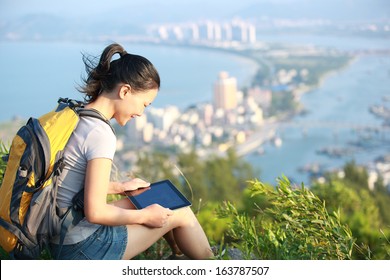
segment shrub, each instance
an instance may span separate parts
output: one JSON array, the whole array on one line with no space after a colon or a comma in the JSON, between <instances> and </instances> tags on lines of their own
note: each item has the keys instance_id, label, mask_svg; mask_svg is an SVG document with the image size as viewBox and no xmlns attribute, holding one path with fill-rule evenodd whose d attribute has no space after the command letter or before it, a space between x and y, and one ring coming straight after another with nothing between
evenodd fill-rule
<instances>
[{"instance_id":1,"label":"shrub","mask_svg":"<svg viewBox=\"0 0 390 280\"><path fill-rule=\"evenodd\" d=\"M287 178L279 179L275 189L271 189L257 180L249 181L249 190L253 196L261 195L266 197L269 204L266 208L262 209L253 204L257 209L257 215L250 216L246 213L239 213L235 205L226 201L218 210L219 217L230 217L231 221L227 231L226 241L230 239L231 245L241 250L246 259L276 259L285 260L289 259L302 260L308 260L351 259L354 243L354 239L348 226L341 224L339 212L328 213L323 202L309 190L303 186L299 188L293 188Z\"/></svg>"},{"instance_id":2,"label":"shrub","mask_svg":"<svg viewBox=\"0 0 390 280\"><path fill-rule=\"evenodd\" d=\"M9 151L9 150L4 144L1 140L0 143L0 187L3 179L3 178L6 166L6 162L3 157L7 155Z\"/></svg>"}]
</instances>

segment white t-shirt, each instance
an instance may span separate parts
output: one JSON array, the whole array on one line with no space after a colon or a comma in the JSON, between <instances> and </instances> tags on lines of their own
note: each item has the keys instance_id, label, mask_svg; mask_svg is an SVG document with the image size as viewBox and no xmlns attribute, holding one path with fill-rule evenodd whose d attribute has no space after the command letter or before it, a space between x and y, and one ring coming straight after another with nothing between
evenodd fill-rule
<instances>
[{"instance_id":1,"label":"white t-shirt","mask_svg":"<svg viewBox=\"0 0 390 280\"><path fill-rule=\"evenodd\" d=\"M59 186L57 197L57 201L60 208L66 208L71 206L73 197L84 187L86 169L88 161L97 158L105 158L113 160L116 147L116 137L109 125L101 120L93 117L81 117L78 125L70 138L68 143L64 151L64 160L65 166L59 178ZM68 232L65 238L64 245L74 244L85 239L97 230L100 225L89 223L85 218ZM59 238L58 236L51 241L58 244Z\"/></svg>"}]
</instances>

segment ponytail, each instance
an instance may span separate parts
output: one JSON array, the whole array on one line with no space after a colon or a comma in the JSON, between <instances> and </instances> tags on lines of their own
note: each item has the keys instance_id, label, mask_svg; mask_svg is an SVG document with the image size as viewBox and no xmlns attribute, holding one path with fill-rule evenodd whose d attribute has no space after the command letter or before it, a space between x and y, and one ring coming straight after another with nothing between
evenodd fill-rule
<instances>
[{"instance_id":1,"label":"ponytail","mask_svg":"<svg viewBox=\"0 0 390 280\"><path fill-rule=\"evenodd\" d=\"M80 87L79 91L85 94L85 100L89 103L95 101L100 94L104 91L112 91L118 83L122 83L129 84L134 92L160 88L160 78L158 72L149 60L141 56L126 53L126 51L121 45L114 43L105 48L101 55L98 64L95 63L96 57L91 58L90 56L83 55L83 60L87 74L87 79L83 78L84 86ZM112 58L118 53L120 58L116 59Z\"/></svg>"}]
</instances>

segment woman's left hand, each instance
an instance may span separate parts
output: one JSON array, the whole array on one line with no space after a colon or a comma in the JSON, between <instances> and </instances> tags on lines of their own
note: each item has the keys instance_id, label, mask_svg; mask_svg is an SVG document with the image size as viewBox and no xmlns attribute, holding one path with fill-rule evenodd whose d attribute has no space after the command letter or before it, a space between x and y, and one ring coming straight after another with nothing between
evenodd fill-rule
<instances>
[{"instance_id":1,"label":"woman's left hand","mask_svg":"<svg viewBox=\"0 0 390 280\"><path fill-rule=\"evenodd\" d=\"M147 188L150 186L150 183L143 180L139 178L135 178L133 179L128 181L122 182L122 192L133 191L134 191Z\"/></svg>"},{"instance_id":2,"label":"woman's left hand","mask_svg":"<svg viewBox=\"0 0 390 280\"><path fill-rule=\"evenodd\" d=\"M120 182L110 182L109 194L120 194L125 195L125 192L133 192L138 190L140 191L144 190L149 189L150 183L143 180L139 178L135 178L128 181Z\"/></svg>"}]
</instances>

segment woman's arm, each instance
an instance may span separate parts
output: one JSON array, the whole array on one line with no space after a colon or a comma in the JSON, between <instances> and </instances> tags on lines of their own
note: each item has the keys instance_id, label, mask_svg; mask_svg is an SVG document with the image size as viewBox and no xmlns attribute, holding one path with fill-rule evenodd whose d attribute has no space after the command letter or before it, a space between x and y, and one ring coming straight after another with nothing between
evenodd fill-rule
<instances>
[{"instance_id":1,"label":"woman's arm","mask_svg":"<svg viewBox=\"0 0 390 280\"><path fill-rule=\"evenodd\" d=\"M111 160L103 158L99 158L88 161L85 181L84 208L85 216L89 222L94 223L108 225L118 225L141 224L147 225L153 227L162 227L169 215L173 214L172 210L164 208L158 205L153 205L141 210L126 209L107 203L106 198L110 187L112 186L110 182Z\"/></svg>"}]
</instances>

